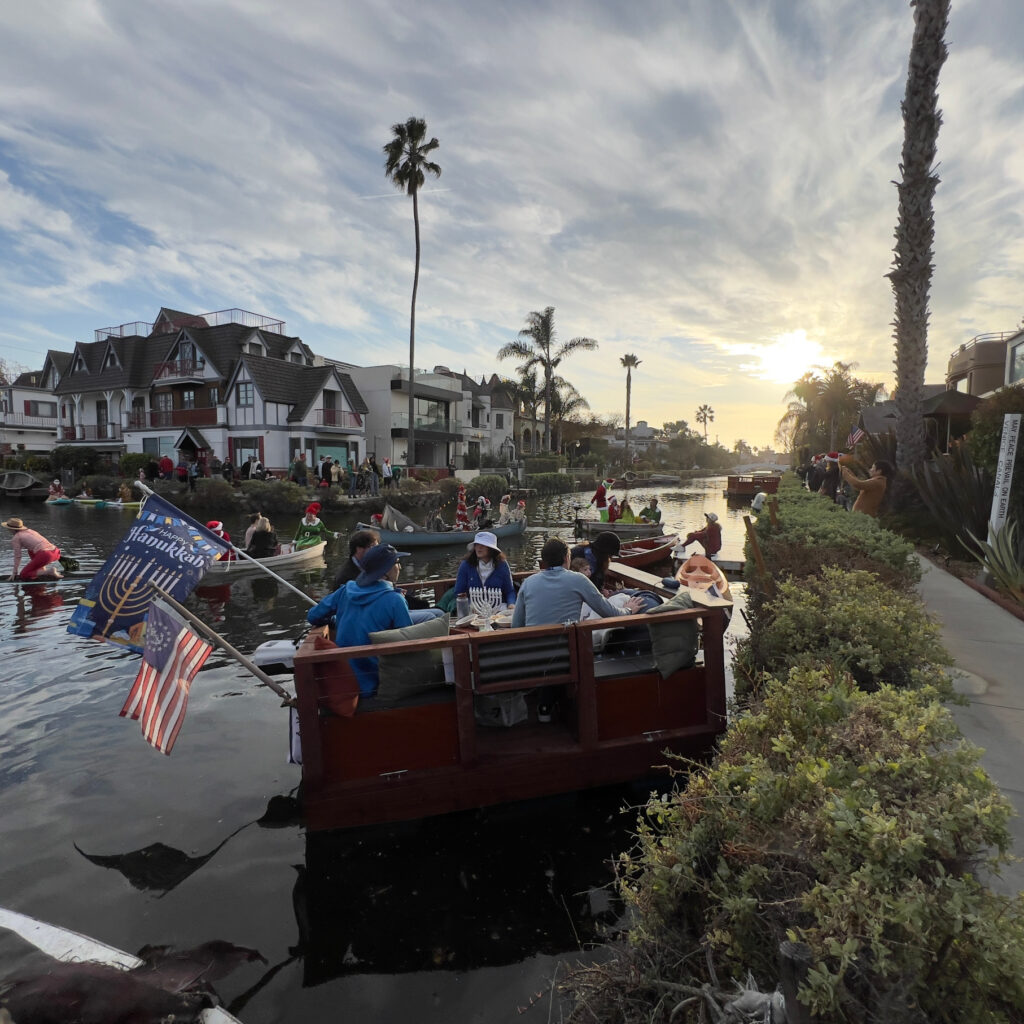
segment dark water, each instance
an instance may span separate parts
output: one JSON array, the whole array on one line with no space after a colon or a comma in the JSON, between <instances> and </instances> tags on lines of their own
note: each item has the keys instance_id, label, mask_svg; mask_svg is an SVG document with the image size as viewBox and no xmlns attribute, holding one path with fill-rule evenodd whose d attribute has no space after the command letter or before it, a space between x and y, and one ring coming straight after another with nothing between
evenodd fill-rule
<instances>
[{"instance_id":1,"label":"dark water","mask_svg":"<svg viewBox=\"0 0 1024 1024\"><path fill-rule=\"evenodd\" d=\"M307 837L290 816L287 798L300 781L297 767L286 764L286 716L275 697L216 653L193 685L187 718L172 756L163 757L142 741L138 724L117 717L138 668L138 658L67 634L64 627L84 586L67 581L52 587L0 584L0 814L4 852L0 862L0 904L133 951L149 942L190 946L216 937L261 950L269 964L247 965L217 985L219 993L246 1024L335 1021L507 1021L559 1019L547 996L550 979L564 976L564 963L579 960L622 911L610 891L610 862L627 846L635 815L620 808L643 800L643 791L608 791L473 812L395 827ZM308 604L273 581L258 578L191 596L189 605L243 652L265 640L298 636ZM0 501L1 516L19 515L92 570L101 565L131 521L132 513L106 509L33 505ZM725 529L723 558L742 557L742 508L726 508L720 479L658 489L667 524L685 531L703 525L703 511L717 511ZM432 549L403 562L403 580L454 575L463 550ZM328 569L291 579L313 599L322 596L347 553L341 540L328 548ZM0 976L39 960L20 940L0 931ZM546 532L534 528L506 550L515 568L532 567ZM531 523L570 523L573 497L566 496L529 508ZM344 534L354 526L354 516L327 523ZM10 572L10 549L0 548L0 576ZM226 526L240 539L246 523L226 518ZM571 526L552 526L548 531L571 537ZM274 523L285 538L294 524Z\"/></svg>"}]
</instances>

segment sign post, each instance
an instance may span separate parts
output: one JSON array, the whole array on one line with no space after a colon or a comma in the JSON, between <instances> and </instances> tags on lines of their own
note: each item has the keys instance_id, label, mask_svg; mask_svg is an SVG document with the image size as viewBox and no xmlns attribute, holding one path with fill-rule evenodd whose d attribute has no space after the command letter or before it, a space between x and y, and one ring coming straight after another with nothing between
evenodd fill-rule
<instances>
[{"instance_id":1,"label":"sign post","mask_svg":"<svg viewBox=\"0 0 1024 1024\"><path fill-rule=\"evenodd\" d=\"M1020 433L1021 414L1005 414L1004 419L989 525L989 544L1005 525L1009 508L1012 480Z\"/></svg>"}]
</instances>

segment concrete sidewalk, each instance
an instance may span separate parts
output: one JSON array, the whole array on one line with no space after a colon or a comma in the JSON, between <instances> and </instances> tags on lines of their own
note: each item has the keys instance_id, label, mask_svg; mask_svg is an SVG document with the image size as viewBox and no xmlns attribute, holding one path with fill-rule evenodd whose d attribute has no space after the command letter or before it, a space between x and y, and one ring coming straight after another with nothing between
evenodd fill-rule
<instances>
[{"instance_id":1,"label":"concrete sidewalk","mask_svg":"<svg viewBox=\"0 0 1024 1024\"><path fill-rule=\"evenodd\" d=\"M969 698L970 706L950 708L961 730L969 740L985 750L982 764L1018 812L1010 826L1014 839L1013 854L1024 858L1024 672L1024 622L926 560L921 558L922 576L919 592L925 604L941 625L944 643L965 678L957 679L956 690ZM993 879L993 889L1011 894L1024 889L1024 862L1005 866L1002 877Z\"/></svg>"}]
</instances>

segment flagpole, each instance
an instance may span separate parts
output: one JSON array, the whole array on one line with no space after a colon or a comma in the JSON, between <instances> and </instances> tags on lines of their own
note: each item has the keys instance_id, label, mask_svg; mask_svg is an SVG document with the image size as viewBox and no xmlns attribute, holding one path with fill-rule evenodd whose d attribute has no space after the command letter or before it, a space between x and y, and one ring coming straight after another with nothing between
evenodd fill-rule
<instances>
[{"instance_id":1,"label":"flagpole","mask_svg":"<svg viewBox=\"0 0 1024 1024\"><path fill-rule=\"evenodd\" d=\"M262 570L308 603L311 607L315 607L318 602L291 584L266 566L258 559L254 558L232 544L230 549L257 565ZM157 494L152 489L137 479L134 484L147 496Z\"/></svg>"},{"instance_id":2,"label":"flagpole","mask_svg":"<svg viewBox=\"0 0 1024 1024\"><path fill-rule=\"evenodd\" d=\"M223 638L157 584L149 582L149 587L206 637L260 680L262 684L268 687L284 700L288 706L294 706L294 698L281 686Z\"/></svg>"}]
</instances>

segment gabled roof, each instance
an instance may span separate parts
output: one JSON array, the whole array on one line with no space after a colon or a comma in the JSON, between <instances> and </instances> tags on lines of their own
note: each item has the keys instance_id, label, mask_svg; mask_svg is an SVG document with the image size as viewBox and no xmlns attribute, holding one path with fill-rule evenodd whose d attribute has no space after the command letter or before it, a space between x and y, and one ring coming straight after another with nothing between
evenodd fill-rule
<instances>
[{"instance_id":1,"label":"gabled roof","mask_svg":"<svg viewBox=\"0 0 1024 1024\"><path fill-rule=\"evenodd\" d=\"M189 326L194 327L208 327L208 322L204 317L165 307L161 307L153 323L152 335L172 333L183 327Z\"/></svg>"},{"instance_id":2,"label":"gabled roof","mask_svg":"<svg viewBox=\"0 0 1024 1024\"><path fill-rule=\"evenodd\" d=\"M240 364L245 366L256 388L265 401L293 406L288 417L289 422L301 421L322 392L332 381L336 380L355 411L365 415L369 410L349 374L342 373L333 365L315 366L306 366L281 359L245 354L240 357Z\"/></svg>"},{"instance_id":3,"label":"gabled roof","mask_svg":"<svg viewBox=\"0 0 1024 1024\"><path fill-rule=\"evenodd\" d=\"M237 323L229 323L212 327L187 327L175 338L175 344L186 338L194 343L222 379L226 380L233 376L239 358L242 354L242 346L254 338L259 340L270 357L280 361L297 342L310 360L313 354L298 337L282 335Z\"/></svg>"},{"instance_id":4,"label":"gabled roof","mask_svg":"<svg viewBox=\"0 0 1024 1024\"><path fill-rule=\"evenodd\" d=\"M22 373L13 381L11 386L23 388L42 388L43 374L41 370L36 371L27 371Z\"/></svg>"},{"instance_id":5,"label":"gabled roof","mask_svg":"<svg viewBox=\"0 0 1024 1024\"><path fill-rule=\"evenodd\" d=\"M172 339L166 335L145 337L137 336L109 337L100 341L76 344L74 353L68 355L68 366L57 385L54 393L63 394L84 391L93 391L122 387L148 388L151 384L156 365L166 359ZM108 348L114 351L121 367L103 370L103 365ZM82 357L86 370L73 370L78 354Z\"/></svg>"}]
</instances>

